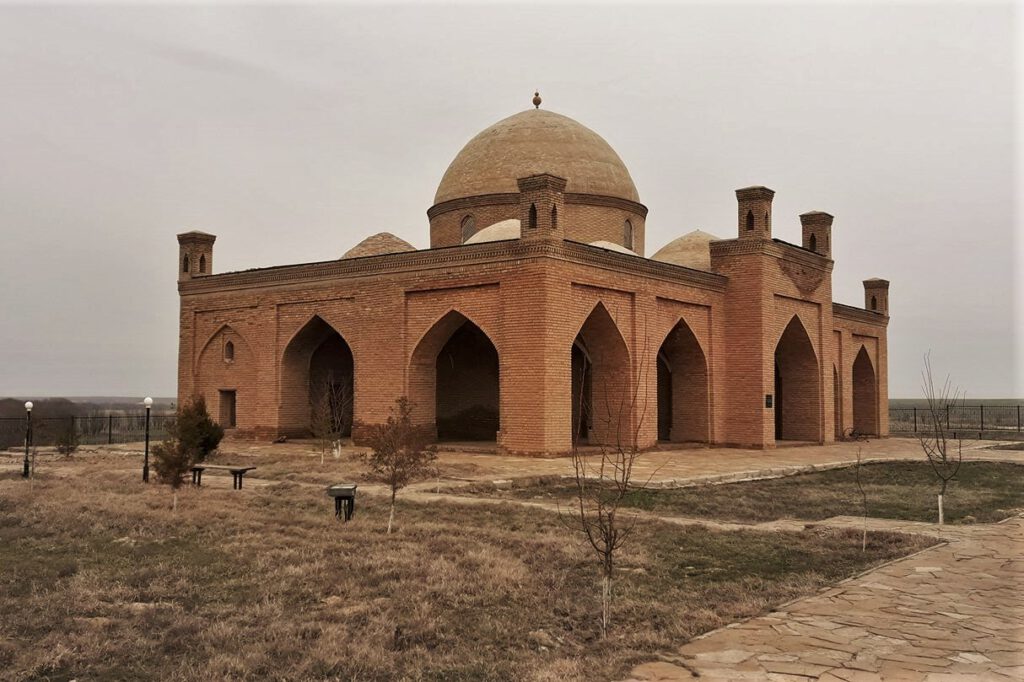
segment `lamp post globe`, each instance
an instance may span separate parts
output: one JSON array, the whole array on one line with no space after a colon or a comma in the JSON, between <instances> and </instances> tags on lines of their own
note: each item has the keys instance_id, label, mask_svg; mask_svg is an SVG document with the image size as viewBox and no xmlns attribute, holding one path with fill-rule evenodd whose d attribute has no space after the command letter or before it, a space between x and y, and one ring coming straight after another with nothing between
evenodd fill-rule
<instances>
[{"instance_id":1,"label":"lamp post globe","mask_svg":"<svg viewBox=\"0 0 1024 682\"><path fill-rule=\"evenodd\" d=\"M32 438L32 425L31 416L33 405L32 401L26 401L24 405L26 410L25 451L23 465L23 478L30 478L30 461L29 456Z\"/></svg>"},{"instance_id":2,"label":"lamp post globe","mask_svg":"<svg viewBox=\"0 0 1024 682\"><path fill-rule=\"evenodd\" d=\"M151 408L153 403L153 399L147 396L143 402L146 410L145 429L145 439L144 462L142 478L144 483L148 483L149 479L149 452L150 430L150 420Z\"/></svg>"}]
</instances>

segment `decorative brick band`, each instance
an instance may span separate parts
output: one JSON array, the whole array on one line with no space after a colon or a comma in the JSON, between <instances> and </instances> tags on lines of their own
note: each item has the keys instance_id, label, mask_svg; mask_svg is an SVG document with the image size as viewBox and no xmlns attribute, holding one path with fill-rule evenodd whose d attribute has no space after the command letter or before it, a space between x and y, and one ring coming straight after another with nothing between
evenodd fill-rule
<instances>
[{"instance_id":1,"label":"decorative brick band","mask_svg":"<svg viewBox=\"0 0 1024 682\"><path fill-rule=\"evenodd\" d=\"M431 249L425 250L248 270L211 275L203 278L178 282L178 290L181 296L240 289L285 285L458 266L474 266L512 260L550 258L603 267L629 274L646 275L721 291L729 279L725 276L652 260L639 256L609 251L582 243L557 240L512 240Z\"/></svg>"},{"instance_id":2,"label":"decorative brick band","mask_svg":"<svg viewBox=\"0 0 1024 682\"><path fill-rule=\"evenodd\" d=\"M517 193L502 193L500 194L490 194L454 199L436 204L428 209L427 216L431 220L440 215L453 211L463 211L482 206L507 205L518 205L521 196ZM597 206L615 208L631 212L645 218L648 213L648 208L642 204L618 197L580 193L564 193L565 204Z\"/></svg>"}]
</instances>

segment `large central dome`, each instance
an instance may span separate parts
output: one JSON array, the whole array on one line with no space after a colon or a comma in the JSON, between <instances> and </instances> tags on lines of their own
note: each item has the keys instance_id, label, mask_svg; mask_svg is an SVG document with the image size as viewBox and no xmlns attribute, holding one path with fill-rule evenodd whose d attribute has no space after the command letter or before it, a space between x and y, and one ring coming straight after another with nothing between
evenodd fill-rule
<instances>
[{"instance_id":1,"label":"large central dome","mask_svg":"<svg viewBox=\"0 0 1024 682\"><path fill-rule=\"evenodd\" d=\"M614 197L639 203L638 193L627 169L613 148L595 132L568 117L541 109L531 109L504 119L481 132L468 142L451 163L443 177L435 195L435 204L467 197L518 192L517 179L540 173L548 173L567 179L566 192Z\"/></svg>"}]
</instances>

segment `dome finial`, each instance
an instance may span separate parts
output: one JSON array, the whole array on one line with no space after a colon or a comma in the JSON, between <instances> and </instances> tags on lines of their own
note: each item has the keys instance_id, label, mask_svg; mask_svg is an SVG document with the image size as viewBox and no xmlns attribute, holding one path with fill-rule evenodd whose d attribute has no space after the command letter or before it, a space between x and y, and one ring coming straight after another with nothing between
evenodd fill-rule
<instances>
[{"instance_id":1,"label":"dome finial","mask_svg":"<svg viewBox=\"0 0 1024 682\"><path fill-rule=\"evenodd\" d=\"M540 103L541 105L542 100L539 94L539 91L535 91L534 98L533 96L532 103L534 104L535 108L539 109Z\"/></svg>"}]
</instances>

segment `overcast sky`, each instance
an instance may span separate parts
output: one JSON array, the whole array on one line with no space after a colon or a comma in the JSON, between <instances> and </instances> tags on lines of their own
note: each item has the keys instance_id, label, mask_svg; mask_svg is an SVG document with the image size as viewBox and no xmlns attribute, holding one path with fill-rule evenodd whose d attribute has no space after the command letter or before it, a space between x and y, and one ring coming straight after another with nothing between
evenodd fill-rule
<instances>
[{"instance_id":1,"label":"overcast sky","mask_svg":"<svg viewBox=\"0 0 1024 682\"><path fill-rule=\"evenodd\" d=\"M930 347L936 371L949 374L974 397L1024 396L1024 317L1014 305L1015 266L1021 257L1020 224L1015 225L1016 39L1012 4L767 4L552 7L524 5L80 7L0 7L0 314L0 395L174 395L178 316L175 234L192 228L214 233L216 272L336 258L368 234L389 230L423 249L429 245L426 211L448 163L470 137L497 120L527 108L536 87L548 109L573 117L605 137L628 166L647 207L647 256L679 234L698 228L726 238L736 234L734 189L758 183L775 189L774 236L800 243L798 213L816 209L833 213L834 299L863 306L862 279L891 279L890 396L918 397L922 354Z\"/></svg>"}]
</instances>

